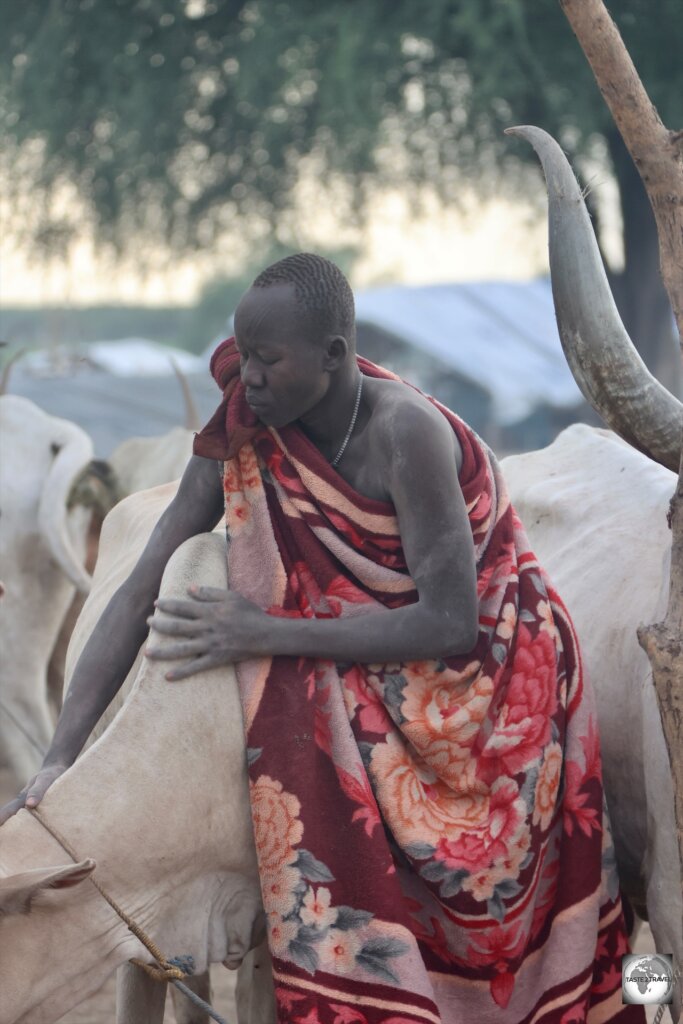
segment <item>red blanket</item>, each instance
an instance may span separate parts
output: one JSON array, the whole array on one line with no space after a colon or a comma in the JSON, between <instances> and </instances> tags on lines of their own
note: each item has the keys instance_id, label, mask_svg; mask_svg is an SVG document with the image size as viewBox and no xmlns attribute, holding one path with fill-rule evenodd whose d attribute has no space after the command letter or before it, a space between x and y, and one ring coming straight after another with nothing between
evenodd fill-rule
<instances>
[{"instance_id":1,"label":"red blanket","mask_svg":"<svg viewBox=\"0 0 683 1024\"><path fill-rule=\"evenodd\" d=\"M480 630L477 646L469 656L401 664L336 664L330 661L275 657L238 665L250 764L252 811L280 1020L300 1024L435 1024L644 1021L642 1008L621 1004L621 957L627 947L609 829L603 809L600 761L592 694L584 683L573 625L528 545L493 455L456 415L434 402L450 423L465 454L460 476L477 556ZM276 430L262 426L245 403L233 341L218 347L211 369L224 392L224 403L194 444L196 454L223 459L231 586L274 615L332 617L362 615L378 605L394 608L416 601L392 505L358 495L295 425ZM379 378L393 375L359 358L361 372Z\"/></svg>"}]
</instances>

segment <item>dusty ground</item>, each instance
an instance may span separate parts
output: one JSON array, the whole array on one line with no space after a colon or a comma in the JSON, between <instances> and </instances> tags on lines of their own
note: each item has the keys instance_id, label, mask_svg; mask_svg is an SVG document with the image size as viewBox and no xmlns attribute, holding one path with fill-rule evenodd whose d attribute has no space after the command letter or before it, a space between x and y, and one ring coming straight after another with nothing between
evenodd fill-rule
<instances>
[{"instance_id":1,"label":"dusty ground","mask_svg":"<svg viewBox=\"0 0 683 1024\"><path fill-rule=\"evenodd\" d=\"M61 1019L59 1024L115 1024L115 980L113 975L98 992ZM235 1024L236 1018L234 996L236 974L219 965L212 968L212 1004L218 1013L225 1018L228 1024ZM635 952L655 952L654 942L648 925L643 925L635 945ZM9 783L6 772L0 770L0 806L14 794ZM176 1024L170 993L168 994L165 1024ZM648 1022L653 1022L657 1007L646 1007ZM667 1014L665 1021L670 1019Z\"/></svg>"}]
</instances>

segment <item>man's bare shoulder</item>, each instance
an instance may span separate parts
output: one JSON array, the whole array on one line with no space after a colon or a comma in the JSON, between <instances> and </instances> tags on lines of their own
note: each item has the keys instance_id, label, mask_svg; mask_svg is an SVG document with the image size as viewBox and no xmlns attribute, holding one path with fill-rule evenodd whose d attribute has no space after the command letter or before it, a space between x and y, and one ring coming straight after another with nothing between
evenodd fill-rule
<instances>
[{"instance_id":1,"label":"man's bare shoulder","mask_svg":"<svg viewBox=\"0 0 683 1024\"><path fill-rule=\"evenodd\" d=\"M400 381L373 379L371 391L372 415L368 428L374 446L393 459L398 457L409 458L423 451L425 445L442 449L455 457L459 469L462 462L462 452L457 437L445 416L424 396L408 385Z\"/></svg>"}]
</instances>

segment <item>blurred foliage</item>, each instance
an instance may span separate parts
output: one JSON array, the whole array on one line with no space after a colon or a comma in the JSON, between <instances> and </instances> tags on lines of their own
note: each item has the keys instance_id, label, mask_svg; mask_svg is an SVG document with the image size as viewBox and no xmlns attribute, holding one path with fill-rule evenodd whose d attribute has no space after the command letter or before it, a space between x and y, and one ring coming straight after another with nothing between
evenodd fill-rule
<instances>
[{"instance_id":1,"label":"blurred foliage","mask_svg":"<svg viewBox=\"0 0 683 1024\"><path fill-rule=\"evenodd\" d=\"M597 135L613 136L614 128L585 60L556 0L355 0L85 0L0 0L0 123L5 140L4 174L31 202L23 230L39 224L46 245L63 245L74 225L56 199L54 186L68 180L93 214L99 235L125 248L145 240L162 240L178 250L210 246L217 234L278 222L292 205L303 158L324 183L339 175L351 186L352 208L362 214L370 183L433 185L448 202L456 200L465 174L483 188L496 164L501 179L516 157L532 161L531 149L502 135L503 126L532 122L554 133L572 154L588 150ZM672 128L683 122L683 6L679 0L621 0L610 7L662 119ZM26 208L17 203L14 212L24 219Z\"/></svg>"},{"instance_id":2,"label":"blurred foliage","mask_svg":"<svg viewBox=\"0 0 683 1024\"><path fill-rule=\"evenodd\" d=\"M62 305L35 308L3 306L0 310L0 371L19 349L77 345L94 341L141 337L201 354L214 342L227 336L230 328L230 320L239 300L262 268L292 251L283 244L276 242L254 249L245 267L237 274L222 273L207 281L193 306L94 305L90 307ZM335 262L348 275L357 254L352 247L328 249L323 247L319 252Z\"/></svg>"}]
</instances>

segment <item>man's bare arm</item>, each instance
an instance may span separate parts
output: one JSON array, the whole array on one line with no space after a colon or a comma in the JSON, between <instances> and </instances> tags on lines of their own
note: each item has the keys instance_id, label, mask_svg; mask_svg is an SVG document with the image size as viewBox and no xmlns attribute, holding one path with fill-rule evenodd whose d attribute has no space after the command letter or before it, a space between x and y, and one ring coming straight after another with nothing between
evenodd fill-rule
<instances>
[{"instance_id":1,"label":"man's bare arm","mask_svg":"<svg viewBox=\"0 0 683 1024\"><path fill-rule=\"evenodd\" d=\"M274 652L369 662L416 660L468 653L475 646L478 634L478 609L474 547L466 508L455 467L456 454L452 430L442 414L426 405L406 403L392 413L386 435L387 482L397 513L402 544L408 569L418 591L418 603L394 610L373 609L361 617L297 621L277 620L273 625Z\"/></svg>"},{"instance_id":2,"label":"man's bare arm","mask_svg":"<svg viewBox=\"0 0 683 1024\"><path fill-rule=\"evenodd\" d=\"M416 660L468 653L476 645L478 634L478 611L475 558L470 525L456 470L457 447L451 428L441 413L424 403L405 403L391 411L382 431L385 443L376 469L395 503L407 566L418 591L417 603L398 609L368 608L367 613L350 618L294 620L267 615L235 592L200 587L188 600L164 599L153 621L156 631L176 637L177 643L157 648L153 643L147 656L183 661L168 670L168 679L181 679L207 667L262 655L312 656L339 661L376 662Z\"/></svg>"},{"instance_id":3,"label":"man's bare arm","mask_svg":"<svg viewBox=\"0 0 683 1024\"><path fill-rule=\"evenodd\" d=\"M193 455L188 464L175 497L156 525L142 554L130 575L114 594L92 632L77 663L53 739L40 771L16 799L0 812L0 823L24 805L33 806L39 802L48 786L75 760L95 725L121 686L132 666L148 630L146 619L151 614L166 564L173 553L186 539L199 533L212 531L223 513L222 483L216 462Z\"/></svg>"}]
</instances>

